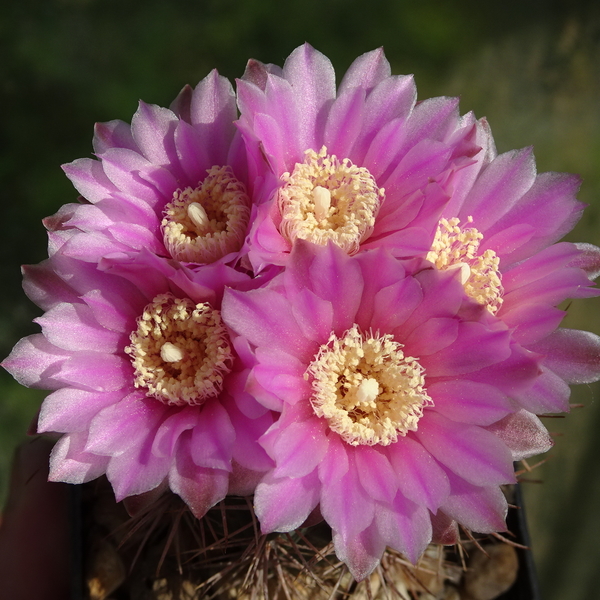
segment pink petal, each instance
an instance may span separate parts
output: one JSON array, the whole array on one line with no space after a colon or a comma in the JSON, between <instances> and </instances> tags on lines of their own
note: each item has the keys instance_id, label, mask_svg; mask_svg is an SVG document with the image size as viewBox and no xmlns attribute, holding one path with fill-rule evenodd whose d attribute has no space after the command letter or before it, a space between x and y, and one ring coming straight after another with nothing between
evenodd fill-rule
<instances>
[{"instance_id":1,"label":"pink petal","mask_svg":"<svg viewBox=\"0 0 600 600\"><path fill-rule=\"evenodd\" d=\"M594 382L600 380L600 337L590 332L561 328L533 346L532 350L546 356L544 364L567 382L577 384Z\"/></svg>"},{"instance_id":2,"label":"pink petal","mask_svg":"<svg viewBox=\"0 0 600 600\"><path fill-rule=\"evenodd\" d=\"M85 198L91 202L95 203L111 195L117 188L104 171L103 165L99 160L87 159L78 159L61 167L78 192Z\"/></svg>"},{"instance_id":3,"label":"pink petal","mask_svg":"<svg viewBox=\"0 0 600 600\"><path fill-rule=\"evenodd\" d=\"M218 469L225 471L231 471L231 460L232 448L235 441L235 431L232 425L227 412L215 397L204 404L196 426L192 431L191 436L190 454L194 462L200 467Z\"/></svg>"},{"instance_id":4,"label":"pink petal","mask_svg":"<svg viewBox=\"0 0 600 600\"><path fill-rule=\"evenodd\" d=\"M361 485L368 495L376 500L387 502L391 502L396 495L399 483L396 470L391 465L386 452L381 452L369 446L360 446L355 449L354 454L356 461L356 465Z\"/></svg>"},{"instance_id":5,"label":"pink petal","mask_svg":"<svg viewBox=\"0 0 600 600\"><path fill-rule=\"evenodd\" d=\"M12 350L10 354L1 364L20 384L29 387L47 389L56 389L62 386L55 377L60 370L62 365L69 359L70 353L58 348L50 343L42 334L35 334L19 340Z\"/></svg>"},{"instance_id":6,"label":"pink petal","mask_svg":"<svg viewBox=\"0 0 600 600\"><path fill-rule=\"evenodd\" d=\"M508 508L506 498L498 486L480 487L474 486L453 474L449 472L448 474L451 484L452 490L451 494L442 507L442 511L462 525L473 531L484 533L490 533L507 530L505 522Z\"/></svg>"},{"instance_id":7,"label":"pink petal","mask_svg":"<svg viewBox=\"0 0 600 600\"><path fill-rule=\"evenodd\" d=\"M87 436L87 432L78 432L62 436L53 448L50 458L50 465L49 480L75 484L86 483L104 474L109 461L109 457L95 455L84 451Z\"/></svg>"},{"instance_id":8,"label":"pink petal","mask_svg":"<svg viewBox=\"0 0 600 600\"><path fill-rule=\"evenodd\" d=\"M432 535L432 528L429 512L424 506L420 506L398 493L393 503L389 506L379 506L376 512L375 519L377 528L388 546L405 554L412 563L416 564L430 542Z\"/></svg>"},{"instance_id":9,"label":"pink petal","mask_svg":"<svg viewBox=\"0 0 600 600\"><path fill-rule=\"evenodd\" d=\"M503 361L509 357L511 353L509 343L510 335L508 331L491 331L481 323L475 322L467 322L461 321L458 326L458 335L456 341L450 344L430 357L422 357L421 361L430 377L441 377L445 376L454 377L460 374L470 373Z\"/></svg>"},{"instance_id":10,"label":"pink petal","mask_svg":"<svg viewBox=\"0 0 600 600\"><path fill-rule=\"evenodd\" d=\"M321 513L336 535L340 536L338 544L346 544L369 525L372 521L375 513L375 502L364 489L360 481L352 450L351 448L348 453L348 470L341 478L325 481L321 478L322 485L321 498Z\"/></svg>"},{"instance_id":11,"label":"pink petal","mask_svg":"<svg viewBox=\"0 0 600 600\"><path fill-rule=\"evenodd\" d=\"M402 438L395 444L390 445L387 452L399 482L400 491L406 498L435 512L440 505L448 497L450 490L448 479L443 469L423 446L412 438L407 436Z\"/></svg>"},{"instance_id":12,"label":"pink petal","mask_svg":"<svg viewBox=\"0 0 600 600\"><path fill-rule=\"evenodd\" d=\"M456 342L460 329L458 320L449 318L432 318L415 328L411 334L405 341L407 348L411 355L419 357L437 353L445 349Z\"/></svg>"},{"instance_id":13,"label":"pink petal","mask_svg":"<svg viewBox=\"0 0 600 600\"><path fill-rule=\"evenodd\" d=\"M333 103L330 110L324 133L324 143L327 147L328 153L336 155L340 160L349 156L356 140L362 130L365 100L365 92L363 88L357 88L344 94L339 95Z\"/></svg>"},{"instance_id":14,"label":"pink petal","mask_svg":"<svg viewBox=\"0 0 600 600\"><path fill-rule=\"evenodd\" d=\"M152 453L159 458L173 456L178 442L183 432L192 429L198 424L200 415L198 408L189 406L183 408L177 407L173 407L164 413L162 421L158 427L154 436L152 447Z\"/></svg>"},{"instance_id":15,"label":"pink petal","mask_svg":"<svg viewBox=\"0 0 600 600\"><path fill-rule=\"evenodd\" d=\"M213 166L209 156L208 149L194 127L184 121L179 121L176 127L174 137L176 152L182 169L186 175L189 181L191 186L195 186L199 182L205 178L206 170Z\"/></svg>"},{"instance_id":16,"label":"pink petal","mask_svg":"<svg viewBox=\"0 0 600 600\"><path fill-rule=\"evenodd\" d=\"M104 392L114 391L132 385L132 365L126 357L90 351L81 351L74 354L62 364L59 372L54 376L56 380L68 385Z\"/></svg>"},{"instance_id":17,"label":"pink petal","mask_svg":"<svg viewBox=\"0 0 600 600\"><path fill-rule=\"evenodd\" d=\"M153 431L161 421L168 410L167 406L155 399L145 397L139 392L134 392L120 401L105 408L95 416L90 425L88 439L85 450L97 454L111 456L118 456L123 454L132 447L140 447L145 439L154 436Z\"/></svg>"},{"instance_id":18,"label":"pink petal","mask_svg":"<svg viewBox=\"0 0 600 600\"><path fill-rule=\"evenodd\" d=\"M140 101L138 109L132 118L131 131L133 138L142 154L153 164L173 168L173 159L175 155L173 139L174 130L178 120L176 116L171 110L155 105L151 105Z\"/></svg>"},{"instance_id":19,"label":"pink petal","mask_svg":"<svg viewBox=\"0 0 600 600\"><path fill-rule=\"evenodd\" d=\"M383 81L388 79L391 74L391 67L384 54L383 48L379 48L363 54L354 60L346 72L340 84L338 92L338 96L346 92L355 88L361 87L366 90L370 90Z\"/></svg>"},{"instance_id":20,"label":"pink petal","mask_svg":"<svg viewBox=\"0 0 600 600\"><path fill-rule=\"evenodd\" d=\"M303 337L302 332L294 319L289 301L282 295L272 290L262 289L242 293L227 289L224 296L222 308L223 318L227 325L237 333L246 337L249 342L257 346L265 346L300 356L314 348L314 342Z\"/></svg>"},{"instance_id":21,"label":"pink petal","mask_svg":"<svg viewBox=\"0 0 600 600\"><path fill-rule=\"evenodd\" d=\"M514 410L513 405L508 397L494 386L465 380L452 380L432 384L427 387L427 391L432 398L437 412L454 421L477 425L489 425L502 418Z\"/></svg>"},{"instance_id":22,"label":"pink petal","mask_svg":"<svg viewBox=\"0 0 600 600\"><path fill-rule=\"evenodd\" d=\"M351 538L345 539L340 535L336 533L333 534L333 540L337 557L347 565L353 578L357 581L361 581L371 574L379 564L387 543L374 523L372 524L356 535Z\"/></svg>"},{"instance_id":23,"label":"pink petal","mask_svg":"<svg viewBox=\"0 0 600 600\"><path fill-rule=\"evenodd\" d=\"M128 341L119 334L104 328L98 323L89 307L83 304L67 303L61 303L52 308L34 321L40 325L48 341L58 347L68 351L91 350L100 352L111 353L121 350Z\"/></svg>"},{"instance_id":24,"label":"pink petal","mask_svg":"<svg viewBox=\"0 0 600 600\"><path fill-rule=\"evenodd\" d=\"M319 465L328 448L328 439L325 433L325 425L322 419L314 418L303 422L293 423L286 427L273 445L271 456L275 461L276 467L272 475L277 478L286 477L298 478L309 474Z\"/></svg>"},{"instance_id":25,"label":"pink petal","mask_svg":"<svg viewBox=\"0 0 600 600\"><path fill-rule=\"evenodd\" d=\"M339 335L353 324L355 316L360 304L363 281L359 265L337 246L332 243L323 248L301 240L295 242L288 264L288 268L284 271L283 278L287 294L292 298L305 287L311 289L317 296L329 302L334 308L332 329Z\"/></svg>"},{"instance_id":26,"label":"pink petal","mask_svg":"<svg viewBox=\"0 0 600 600\"><path fill-rule=\"evenodd\" d=\"M106 393L89 391L65 387L57 390L46 397L42 405L38 421L38 432L71 432L87 430L92 419L103 409L120 401L124 395L122 391L110 392Z\"/></svg>"},{"instance_id":27,"label":"pink petal","mask_svg":"<svg viewBox=\"0 0 600 600\"><path fill-rule=\"evenodd\" d=\"M261 524L261 530L264 534L274 531L292 531L300 527L318 503L319 499L321 486L315 470L311 473L301 478L277 478L271 473L266 475L256 489L254 500L254 506L255 512Z\"/></svg>"},{"instance_id":28,"label":"pink petal","mask_svg":"<svg viewBox=\"0 0 600 600\"><path fill-rule=\"evenodd\" d=\"M35 265L26 265L22 267L23 275L24 276L23 285L24 290L28 297L38 306L44 310L47 310L58 303L63 302L73 301L77 298L73 291L54 271L50 262L47 260Z\"/></svg>"},{"instance_id":29,"label":"pink petal","mask_svg":"<svg viewBox=\"0 0 600 600\"><path fill-rule=\"evenodd\" d=\"M196 518L201 519L210 508L223 499L227 493L229 478L228 472L218 469L213 469L198 467L190 457L190 437L184 435L181 440L174 464L170 468L168 475L169 487L184 500Z\"/></svg>"},{"instance_id":30,"label":"pink petal","mask_svg":"<svg viewBox=\"0 0 600 600\"><path fill-rule=\"evenodd\" d=\"M348 445L344 442L336 435L330 435L328 451L318 467L319 478L323 484L329 484L339 482L340 479L345 476L349 468L348 449Z\"/></svg>"},{"instance_id":31,"label":"pink petal","mask_svg":"<svg viewBox=\"0 0 600 600\"><path fill-rule=\"evenodd\" d=\"M520 391L515 397L519 404L528 411L538 414L569 411L569 401L571 390L565 381L551 370L542 367L540 374L533 385L524 390Z\"/></svg>"},{"instance_id":32,"label":"pink petal","mask_svg":"<svg viewBox=\"0 0 600 600\"><path fill-rule=\"evenodd\" d=\"M586 273L590 280L595 280L600 274L600 248L591 244L583 243L579 243L574 245L580 252L578 256L570 263L570 266L583 269Z\"/></svg>"},{"instance_id":33,"label":"pink petal","mask_svg":"<svg viewBox=\"0 0 600 600\"><path fill-rule=\"evenodd\" d=\"M523 150L507 152L499 156L481 172L470 193L465 200L461 210L461 220L468 216L474 216L474 226L481 231L485 231L493 226L532 186L536 178L535 162L531 147Z\"/></svg>"},{"instance_id":34,"label":"pink petal","mask_svg":"<svg viewBox=\"0 0 600 600\"><path fill-rule=\"evenodd\" d=\"M140 439L139 444L131 447L123 453L111 457L106 470L106 475L113 488L117 502L128 496L141 494L152 490L163 484L173 462L173 457L157 457L151 453L152 440L150 437L146 439Z\"/></svg>"},{"instance_id":35,"label":"pink petal","mask_svg":"<svg viewBox=\"0 0 600 600\"><path fill-rule=\"evenodd\" d=\"M128 124L118 119L103 123L96 123L94 129L93 147L96 154L100 154L111 147L128 148L135 151L139 150L135 143L131 134L131 126Z\"/></svg>"},{"instance_id":36,"label":"pink petal","mask_svg":"<svg viewBox=\"0 0 600 600\"><path fill-rule=\"evenodd\" d=\"M314 148L324 126L324 108L336 97L335 80L335 73L332 65L328 58L313 48L307 43L294 50L286 60L283 69L283 75L291 84L300 107L301 102L303 120L300 124L300 145L304 148Z\"/></svg>"},{"instance_id":37,"label":"pink petal","mask_svg":"<svg viewBox=\"0 0 600 600\"><path fill-rule=\"evenodd\" d=\"M419 422L419 427L415 435L426 449L441 463L446 466L459 476L473 484L481 486L515 482L511 454L506 445L491 433L479 427L460 424L449 420L429 409Z\"/></svg>"},{"instance_id":38,"label":"pink petal","mask_svg":"<svg viewBox=\"0 0 600 600\"><path fill-rule=\"evenodd\" d=\"M511 450L514 461L525 459L548 451L553 445L553 440L545 427L537 416L525 410L520 410L491 425L487 429L492 432L504 442Z\"/></svg>"}]
</instances>

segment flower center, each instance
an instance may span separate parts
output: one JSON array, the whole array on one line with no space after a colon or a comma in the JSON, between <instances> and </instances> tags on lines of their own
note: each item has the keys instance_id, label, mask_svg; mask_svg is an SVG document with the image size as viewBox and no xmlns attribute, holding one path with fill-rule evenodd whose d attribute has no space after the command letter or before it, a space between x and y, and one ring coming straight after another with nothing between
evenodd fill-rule
<instances>
[{"instance_id":1,"label":"flower center","mask_svg":"<svg viewBox=\"0 0 600 600\"><path fill-rule=\"evenodd\" d=\"M371 334L362 335L355 323L340 339L332 333L327 344L322 345L307 370L305 377L310 378L314 392L311 401L315 414L328 420L330 428L351 445L389 445L409 431L415 431L424 408L434 404L425 391L424 370L416 358L404 356L401 343L396 342L389 333L378 338Z\"/></svg>"},{"instance_id":2,"label":"flower center","mask_svg":"<svg viewBox=\"0 0 600 600\"><path fill-rule=\"evenodd\" d=\"M282 178L283 184L279 191L278 202L282 217L280 233L292 243L298 238L325 246L330 239L349 254L354 254L358 251L360 243L372 233L377 213L384 199L384 188L378 188L375 180L366 168L354 166L347 157L340 162L336 156L327 154L327 150L324 145L318 154L313 149L306 150L304 163L296 163L292 173L283 173Z\"/></svg>"},{"instance_id":3,"label":"flower center","mask_svg":"<svg viewBox=\"0 0 600 600\"><path fill-rule=\"evenodd\" d=\"M250 213L250 200L243 185L233 174L229 166L214 166L207 171L208 175L198 187L175 191L172 201L165 206L163 219L161 223L165 246L173 258L183 261L202 263L211 263L232 252L238 251L242 246L247 230Z\"/></svg>"},{"instance_id":4,"label":"flower center","mask_svg":"<svg viewBox=\"0 0 600 600\"><path fill-rule=\"evenodd\" d=\"M483 235L475 228L463 228L459 227L460 220L456 217L449 220L443 218L439 222L434 241L426 258L441 270L460 270L460 279L465 289L466 294L480 304L485 305L493 315L500 309L503 302L503 290L499 265L500 259L491 248L478 255L479 248ZM472 217L468 217L469 224L473 221Z\"/></svg>"},{"instance_id":5,"label":"flower center","mask_svg":"<svg viewBox=\"0 0 600 600\"><path fill-rule=\"evenodd\" d=\"M137 328L130 336L131 344L124 350L131 358L135 371L135 388L145 387L150 395L168 405L200 405L207 399L220 394L223 384L223 376L229 372L234 358L227 333L219 312L206 303L195 304L189 298L179 299L168 293L158 296L144 308L143 314L138 318Z\"/></svg>"}]
</instances>

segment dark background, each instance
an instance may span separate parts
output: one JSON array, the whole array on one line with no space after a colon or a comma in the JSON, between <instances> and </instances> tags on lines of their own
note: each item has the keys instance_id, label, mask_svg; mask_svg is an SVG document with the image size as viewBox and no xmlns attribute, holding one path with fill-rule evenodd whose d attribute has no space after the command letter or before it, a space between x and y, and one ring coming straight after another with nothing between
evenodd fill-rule
<instances>
[{"instance_id":1,"label":"dark background","mask_svg":"<svg viewBox=\"0 0 600 600\"><path fill-rule=\"evenodd\" d=\"M46 237L40 220L77 196L58 165L91 154L92 123L117 118L129 121L140 98L166 107L185 83L195 84L214 67L231 79L242 74L248 57L280 64L297 45L307 41L330 57L340 76L357 55L382 45L395 73L415 73L420 99L438 95L460 95L462 112L472 111L489 119L500 152L534 144L539 171L574 171L584 177L580 198L591 206L569 240L600 243L600 15L593 2L504 1L489 4L473 0L372 0L363 3L350 0L196 0L14 0L0 14L0 192L2 196L0 247L0 357L5 357L18 339L36 330L30 320L39 313L21 292L19 264L43 261ZM597 597L600 526L600 429L599 386L591 385L575 390L573 401L585 404L562 420L547 421L550 430L562 434L544 466L532 472L529 479L545 481L526 485L527 506L540 578L546 600L584 600ZM6 373L0 372L0 502L5 495L10 457L44 395L19 387ZM600 332L600 300L586 300L569 305L566 325Z\"/></svg>"}]
</instances>

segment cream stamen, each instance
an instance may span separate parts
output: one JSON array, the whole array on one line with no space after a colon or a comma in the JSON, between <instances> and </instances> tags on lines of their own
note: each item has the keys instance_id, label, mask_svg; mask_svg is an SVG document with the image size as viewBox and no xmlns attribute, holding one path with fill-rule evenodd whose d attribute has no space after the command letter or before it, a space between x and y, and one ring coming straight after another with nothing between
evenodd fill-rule
<instances>
[{"instance_id":1,"label":"cream stamen","mask_svg":"<svg viewBox=\"0 0 600 600\"><path fill-rule=\"evenodd\" d=\"M279 228L281 235L292 243L297 239L303 239L319 245L326 245L330 240L351 255L358 252L361 242L369 237L373 231L376 216L385 197L383 188L379 188L376 181L366 168L356 166L347 158L340 161L335 155L329 155L325 146L318 153L312 149L306 150L304 162L295 164L293 171L282 175L282 185L278 193L278 204L282 219Z\"/></svg>"},{"instance_id":2,"label":"cream stamen","mask_svg":"<svg viewBox=\"0 0 600 600\"><path fill-rule=\"evenodd\" d=\"M448 220L443 218L439 222L434 241L426 258L441 270L460 270L459 277L467 295L480 304L485 305L493 315L500 309L503 302L503 289L499 265L500 259L493 250L487 249L480 253L479 249L483 236L475 227L459 227L459 218L453 218ZM472 223L474 218L468 217L467 222Z\"/></svg>"},{"instance_id":3,"label":"cream stamen","mask_svg":"<svg viewBox=\"0 0 600 600\"><path fill-rule=\"evenodd\" d=\"M199 405L221 392L225 375L230 372L234 357L227 332L219 313L207 303L195 303L188 298L176 298L170 294L161 294L145 307L143 313L137 320L137 328L130 336L131 343L124 351L130 356L135 371L134 384L136 388L143 388L147 394L168 405Z\"/></svg>"},{"instance_id":4,"label":"cream stamen","mask_svg":"<svg viewBox=\"0 0 600 600\"><path fill-rule=\"evenodd\" d=\"M408 432L416 430L424 408L434 404L425 389L424 370L416 358L404 355L401 344L395 341L391 335L375 336L371 334L362 335L355 323L340 339L332 333L327 344L323 344L304 375L312 384L313 393L311 403L316 416L327 419L330 429L340 435L343 440L352 445L389 445Z\"/></svg>"},{"instance_id":5,"label":"cream stamen","mask_svg":"<svg viewBox=\"0 0 600 600\"><path fill-rule=\"evenodd\" d=\"M211 263L242 247L247 231L250 213L250 200L243 185L234 175L229 166L222 167L214 166L207 171L207 177L195 188L190 187L175 191L172 201L165 206L161 227L165 246L173 258L182 261L201 263Z\"/></svg>"}]
</instances>

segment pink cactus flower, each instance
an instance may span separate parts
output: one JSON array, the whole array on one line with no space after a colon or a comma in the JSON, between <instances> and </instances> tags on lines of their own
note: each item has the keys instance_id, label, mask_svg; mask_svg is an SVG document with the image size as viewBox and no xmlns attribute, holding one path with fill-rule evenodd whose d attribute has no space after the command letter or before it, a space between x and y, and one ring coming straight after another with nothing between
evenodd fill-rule
<instances>
[{"instance_id":1,"label":"pink cactus flower","mask_svg":"<svg viewBox=\"0 0 600 600\"><path fill-rule=\"evenodd\" d=\"M81 195L81 204L68 204L45 222L49 230L69 231L68 242L63 251L64 255L96 263L105 256L126 258L134 255L141 249L147 249L157 256L193 265L217 262L234 263L246 253L243 249L252 210L252 198L260 193L261 182L248 178L246 151L234 125L237 115L235 95L230 82L213 71L193 89L186 85L169 109L141 102L130 125L118 120L96 125L93 144L97 159L79 159L62 167Z\"/></svg>"},{"instance_id":2,"label":"pink cactus flower","mask_svg":"<svg viewBox=\"0 0 600 600\"><path fill-rule=\"evenodd\" d=\"M284 265L296 238L323 245L331 240L350 254L377 246L385 246L396 256L403 257L425 252L429 249L442 210L452 194L458 193L481 146L477 136L482 135L472 114L459 117L457 98L437 98L416 103L416 90L412 76L393 76L382 50L371 51L353 62L336 92L334 69L329 60L306 43L292 52L282 68L250 60L243 78L238 82L239 128L252 155L262 151L275 178L271 191L262 198L251 228L249 258L257 272L270 263Z\"/></svg>"},{"instance_id":3,"label":"pink cactus flower","mask_svg":"<svg viewBox=\"0 0 600 600\"><path fill-rule=\"evenodd\" d=\"M509 325L514 339L524 347L544 357L541 366L542 373L535 385L525 392L522 402L534 413L569 411L569 383L588 383L597 380L600 357L600 344L597 336L585 331L557 329L565 313L557 305L570 298L584 298L598 295L598 289L591 286L600 266L600 249L589 244L555 243L574 227L584 207L575 197L579 187L579 177L558 173L537 174L531 149L510 152L497 156L491 134L487 130L487 140L482 134L483 151L475 157L476 164L470 167L471 181L463 194L455 195L443 209L432 246L426 257L440 270L458 270L466 293Z\"/></svg>"},{"instance_id":4,"label":"pink cactus flower","mask_svg":"<svg viewBox=\"0 0 600 600\"><path fill-rule=\"evenodd\" d=\"M522 348L514 339L509 328L482 305L465 296L458 271L442 272L423 260L399 261L383 248L350 256L332 242L324 247L297 240L283 272L262 288L246 292L226 290L223 302L223 318L238 335L237 342L254 354L255 364L247 376L246 389L267 408L281 412L281 416L259 441L276 464L256 488L255 509L264 532L294 530L317 508L332 529L338 558L346 562L355 579L362 579L376 567L386 546L400 550L414 563L432 540L454 543L458 523L477 532L503 531L507 505L499 485L514 482L513 461L545 451L552 445L547 431L522 398L538 379L541 357Z\"/></svg>"},{"instance_id":5,"label":"pink cactus flower","mask_svg":"<svg viewBox=\"0 0 600 600\"><path fill-rule=\"evenodd\" d=\"M70 258L59 251L41 265L26 267L24 286L30 298L47 312L38 320L43 332L22 339L2 365L23 385L53 390L40 409L38 431L62 433L51 455L50 480L79 484L106 474L119 501L150 492L160 493L167 486L182 498L198 518L228 493L252 493L259 472L268 469L271 462L255 440L273 422L270 414L245 394L241 408L239 394L229 388L229 377L244 368L236 354L219 311L224 286L248 286L248 277L218 262L192 272L184 268L176 268L149 254L119 265L120 270L128 272L137 285L111 273L99 272L95 265Z\"/></svg>"}]
</instances>

